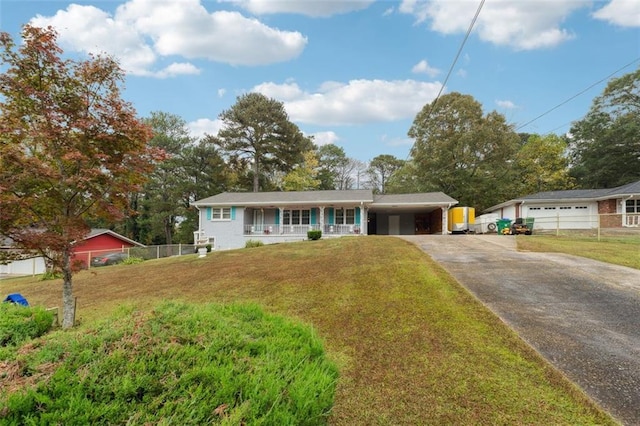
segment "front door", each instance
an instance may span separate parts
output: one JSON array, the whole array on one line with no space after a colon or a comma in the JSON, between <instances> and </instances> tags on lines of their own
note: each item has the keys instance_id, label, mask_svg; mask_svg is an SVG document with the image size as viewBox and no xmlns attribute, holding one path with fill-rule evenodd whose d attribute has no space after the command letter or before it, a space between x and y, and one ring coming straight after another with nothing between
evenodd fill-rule
<instances>
[{"instance_id":1,"label":"front door","mask_svg":"<svg viewBox=\"0 0 640 426\"><path fill-rule=\"evenodd\" d=\"M400 216L398 215L390 215L389 217L389 221L388 234L391 235L399 235L400 233Z\"/></svg>"},{"instance_id":2,"label":"front door","mask_svg":"<svg viewBox=\"0 0 640 426\"><path fill-rule=\"evenodd\" d=\"M260 210L257 209L253 211L253 225L256 231L261 232L265 231L264 230L264 212L261 208Z\"/></svg>"}]
</instances>

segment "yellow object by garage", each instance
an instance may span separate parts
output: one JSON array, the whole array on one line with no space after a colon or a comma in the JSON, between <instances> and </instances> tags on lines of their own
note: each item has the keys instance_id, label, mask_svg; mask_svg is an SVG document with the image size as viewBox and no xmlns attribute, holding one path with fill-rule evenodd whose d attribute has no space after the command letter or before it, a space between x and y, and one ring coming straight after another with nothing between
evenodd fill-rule
<instances>
[{"instance_id":1,"label":"yellow object by garage","mask_svg":"<svg viewBox=\"0 0 640 426\"><path fill-rule=\"evenodd\" d=\"M455 207L448 210L447 228L449 232L454 233L468 232L471 231L475 222L475 209L472 207Z\"/></svg>"}]
</instances>

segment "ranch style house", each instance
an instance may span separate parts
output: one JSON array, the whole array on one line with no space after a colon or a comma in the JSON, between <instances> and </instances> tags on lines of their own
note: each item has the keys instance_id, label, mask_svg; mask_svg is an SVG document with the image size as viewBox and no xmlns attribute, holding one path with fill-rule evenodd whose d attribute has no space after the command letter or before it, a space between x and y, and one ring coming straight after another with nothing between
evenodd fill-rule
<instances>
[{"instance_id":1,"label":"ranch style house","mask_svg":"<svg viewBox=\"0 0 640 426\"><path fill-rule=\"evenodd\" d=\"M244 247L248 240L259 240L265 244L305 240L309 230L322 230L322 238L373 234L388 235L447 234L447 212L458 201L441 192L409 194L377 195L367 189L351 190L296 191L288 192L226 192L196 201L191 204L199 210L199 228L194 233L194 242L199 245L211 244L213 249L231 249Z\"/></svg>"}]
</instances>

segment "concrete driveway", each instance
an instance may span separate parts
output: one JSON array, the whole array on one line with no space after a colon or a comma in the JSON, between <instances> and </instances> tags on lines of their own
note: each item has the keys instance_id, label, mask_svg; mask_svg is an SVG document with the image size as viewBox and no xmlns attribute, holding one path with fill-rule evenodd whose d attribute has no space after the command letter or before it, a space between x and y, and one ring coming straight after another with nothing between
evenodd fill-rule
<instances>
[{"instance_id":1,"label":"concrete driveway","mask_svg":"<svg viewBox=\"0 0 640 426\"><path fill-rule=\"evenodd\" d=\"M640 425L640 271L564 254L517 252L514 237L493 235L429 235L401 237L416 244L447 270L465 287L520 335L527 342L622 423L628 425Z\"/></svg>"}]
</instances>

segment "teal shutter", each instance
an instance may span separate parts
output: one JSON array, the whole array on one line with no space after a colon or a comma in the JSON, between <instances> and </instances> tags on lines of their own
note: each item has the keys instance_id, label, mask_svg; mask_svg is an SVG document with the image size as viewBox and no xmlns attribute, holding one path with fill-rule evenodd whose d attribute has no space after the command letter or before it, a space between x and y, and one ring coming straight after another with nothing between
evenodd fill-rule
<instances>
[{"instance_id":1,"label":"teal shutter","mask_svg":"<svg viewBox=\"0 0 640 426\"><path fill-rule=\"evenodd\" d=\"M277 209L275 211L275 224L278 225L280 224L280 211L281 210Z\"/></svg>"},{"instance_id":2,"label":"teal shutter","mask_svg":"<svg viewBox=\"0 0 640 426\"><path fill-rule=\"evenodd\" d=\"M211 207L207 207L206 210L206 218L207 220L211 220L212 214L212 209Z\"/></svg>"},{"instance_id":3,"label":"teal shutter","mask_svg":"<svg viewBox=\"0 0 640 426\"><path fill-rule=\"evenodd\" d=\"M235 220L236 218L236 207L232 206L231 209L231 220Z\"/></svg>"},{"instance_id":4,"label":"teal shutter","mask_svg":"<svg viewBox=\"0 0 640 426\"><path fill-rule=\"evenodd\" d=\"M310 212L310 224L316 224L317 220L316 219L316 209L314 208L312 208Z\"/></svg>"},{"instance_id":5,"label":"teal shutter","mask_svg":"<svg viewBox=\"0 0 640 426\"><path fill-rule=\"evenodd\" d=\"M355 210L355 222L356 224L360 224L360 210L362 210L358 207L356 207Z\"/></svg>"},{"instance_id":6,"label":"teal shutter","mask_svg":"<svg viewBox=\"0 0 640 426\"><path fill-rule=\"evenodd\" d=\"M329 208L328 210L329 224L334 224L334 208Z\"/></svg>"}]
</instances>

